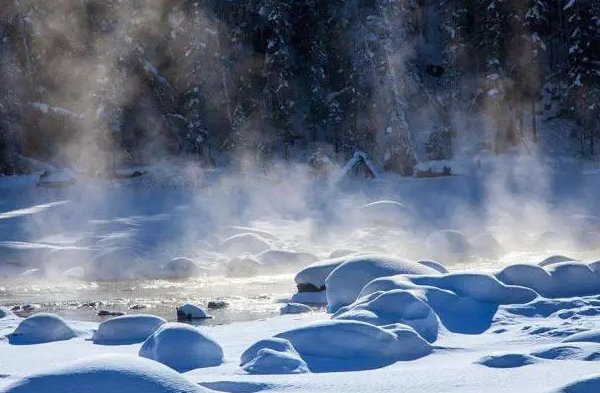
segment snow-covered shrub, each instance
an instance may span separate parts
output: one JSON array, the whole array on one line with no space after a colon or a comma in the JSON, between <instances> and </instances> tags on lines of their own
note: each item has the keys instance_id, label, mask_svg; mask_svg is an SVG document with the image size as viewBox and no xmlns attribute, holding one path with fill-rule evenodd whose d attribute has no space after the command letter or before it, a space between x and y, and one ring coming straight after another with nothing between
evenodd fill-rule
<instances>
[{"instance_id":1,"label":"snow-covered shrub","mask_svg":"<svg viewBox=\"0 0 600 393\"><path fill-rule=\"evenodd\" d=\"M223 362L223 351L220 345L213 339L197 328L189 325L178 323L167 323L154 332L143 344L139 352L140 356L162 363L180 372L184 372L198 368L217 366Z\"/></svg>"}]
</instances>

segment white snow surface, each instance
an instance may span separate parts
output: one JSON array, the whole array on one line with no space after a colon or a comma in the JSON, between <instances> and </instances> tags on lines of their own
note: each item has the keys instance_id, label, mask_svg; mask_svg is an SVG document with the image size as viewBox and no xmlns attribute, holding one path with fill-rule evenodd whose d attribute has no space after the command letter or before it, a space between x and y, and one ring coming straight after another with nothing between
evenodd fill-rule
<instances>
[{"instance_id":1,"label":"white snow surface","mask_svg":"<svg viewBox=\"0 0 600 393\"><path fill-rule=\"evenodd\" d=\"M178 323L168 323L163 325L143 343L139 353L140 356L157 361L170 367L179 372L183 372L198 368L219 366L223 361L223 351L220 345L213 339L204 332L195 327L189 325Z\"/></svg>"}]
</instances>

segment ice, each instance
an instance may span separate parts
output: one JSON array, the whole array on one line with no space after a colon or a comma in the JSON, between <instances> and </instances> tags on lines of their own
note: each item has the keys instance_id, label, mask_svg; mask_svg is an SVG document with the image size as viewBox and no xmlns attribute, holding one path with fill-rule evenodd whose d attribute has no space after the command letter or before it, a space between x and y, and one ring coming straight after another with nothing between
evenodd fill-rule
<instances>
[{"instance_id":1,"label":"ice","mask_svg":"<svg viewBox=\"0 0 600 393\"><path fill-rule=\"evenodd\" d=\"M47 313L41 313L29 317L21 321L15 331L9 335L9 340L11 344L38 344L72 339L76 336L76 332L72 329L64 319L56 315Z\"/></svg>"},{"instance_id":2,"label":"ice","mask_svg":"<svg viewBox=\"0 0 600 393\"><path fill-rule=\"evenodd\" d=\"M372 255L370 256L360 256L349 259L336 268L330 273L325 282L328 304L328 308L332 313L344 306L348 305L355 301L364 286L371 281L379 277L391 276L399 274L439 274L436 270L417 263L387 256Z\"/></svg>"},{"instance_id":3,"label":"ice","mask_svg":"<svg viewBox=\"0 0 600 393\"><path fill-rule=\"evenodd\" d=\"M184 320L203 319L212 318L212 316L208 314L205 310L198 306L191 304L185 304L177 308L177 316L179 320Z\"/></svg>"},{"instance_id":4,"label":"ice","mask_svg":"<svg viewBox=\"0 0 600 393\"><path fill-rule=\"evenodd\" d=\"M424 300L420 299L413 293L403 290L393 290L385 292L377 292L363 298L358 299L354 304L340 309L333 315L333 319L362 321L368 323L380 326L398 324L403 324L411 327L425 339L429 342L435 342L438 336L439 325L437 316L434 312Z\"/></svg>"},{"instance_id":5,"label":"ice","mask_svg":"<svg viewBox=\"0 0 600 393\"><path fill-rule=\"evenodd\" d=\"M197 393L210 391L191 382L176 372L156 362L134 356L112 355L106 355L80 360L70 365L53 368L47 371L33 374L21 379L2 390L3 393L82 393L105 393L109 392L118 393Z\"/></svg>"},{"instance_id":6,"label":"ice","mask_svg":"<svg viewBox=\"0 0 600 393\"><path fill-rule=\"evenodd\" d=\"M358 369L377 368L397 361L416 359L431 353L431 346L417 333L408 327L403 331L401 335L364 322L341 320L332 320L330 321L318 322L281 333L275 336L288 340L307 363L312 372L324 368L347 369Z\"/></svg>"},{"instance_id":7,"label":"ice","mask_svg":"<svg viewBox=\"0 0 600 393\"><path fill-rule=\"evenodd\" d=\"M143 344L139 352L139 356L151 359L166 365L179 372L184 372L198 368L219 366L223 361L223 351L220 345L213 339L198 328L189 325L178 323L168 323L163 325L148 338Z\"/></svg>"},{"instance_id":8,"label":"ice","mask_svg":"<svg viewBox=\"0 0 600 393\"><path fill-rule=\"evenodd\" d=\"M97 330L92 337L93 342L97 344L108 345L119 345L143 342L161 326L167 322L164 319L156 316L138 314L140 315L128 315L116 317L108 320L100 324Z\"/></svg>"}]
</instances>

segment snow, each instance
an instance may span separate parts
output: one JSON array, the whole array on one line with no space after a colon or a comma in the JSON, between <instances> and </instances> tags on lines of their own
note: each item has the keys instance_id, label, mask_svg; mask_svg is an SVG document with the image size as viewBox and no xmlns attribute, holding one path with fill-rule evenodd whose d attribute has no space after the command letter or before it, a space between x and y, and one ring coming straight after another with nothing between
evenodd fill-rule
<instances>
[{"instance_id":1,"label":"snow","mask_svg":"<svg viewBox=\"0 0 600 393\"><path fill-rule=\"evenodd\" d=\"M576 342L589 342L600 343L600 330L591 330L574 334L564 339L563 342L569 342L567 343Z\"/></svg>"},{"instance_id":2,"label":"snow","mask_svg":"<svg viewBox=\"0 0 600 393\"><path fill-rule=\"evenodd\" d=\"M191 259L183 257L179 257L172 259L161 267L162 273L165 277L170 278L179 279L192 277L200 275L207 272L203 269Z\"/></svg>"},{"instance_id":3,"label":"snow","mask_svg":"<svg viewBox=\"0 0 600 393\"><path fill-rule=\"evenodd\" d=\"M600 388L600 375L591 376L577 380L561 388L556 391L558 393L592 393L597 392Z\"/></svg>"},{"instance_id":4,"label":"snow","mask_svg":"<svg viewBox=\"0 0 600 393\"><path fill-rule=\"evenodd\" d=\"M390 276L400 274L434 274L438 271L417 263L387 256L372 255L355 257L347 260L331 272L327 278L325 284L328 303L328 308L331 312L335 312L341 307L350 304L356 300L362 288L372 280L379 277Z\"/></svg>"},{"instance_id":5,"label":"snow","mask_svg":"<svg viewBox=\"0 0 600 393\"><path fill-rule=\"evenodd\" d=\"M311 371L323 371L323 368L338 371L352 369L364 369L376 367L402 360L416 359L426 355L431 352L431 346L413 330L408 327L401 332L391 332L370 324L358 321L336 320L330 321L318 322L284 332L275 336L288 340L296 350L307 363Z\"/></svg>"},{"instance_id":6,"label":"snow","mask_svg":"<svg viewBox=\"0 0 600 393\"><path fill-rule=\"evenodd\" d=\"M425 260L421 260L423 261L418 261L418 263L433 269L443 274L448 273L448 271L445 266L444 266L440 263L435 261Z\"/></svg>"},{"instance_id":7,"label":"snow","mask_svg":"<svg viewBox=\"0 0 600 393\"><path fill-rule=\"evenodd\" d=\"M299 356L297 352L289 341L281 338L267 338L259 341L253 344L247 349L243 352L240 358L240 366L243 366L249 362L256 357L259 351L263 349L269 349L278 352L284 352L292 354Z\"/></svg>"},{"instance_id":8,"label":"snow","mask_svg":"<svg viewBox=\"0 0 600 393\"><path fill-rule=\"evenodd\" d=\"M323 260L310 264L298 272L295 277L295 281L297 285L302 286L312 285L316 289L324 289L326 279L332 271L344 262L350 258L346 256L336 258Z\"/></svg>"},{"instance_id":9,"label":"snow","mask_svg":"<svg viewBox=\"0 0 600 393\"><path fill-rule=\"evenodd\" d=\"M212 316L208 314L205 310L198 306L191 304L185 304L177 308L177 316L179 320L184 320L203 319L212 318Z\"/></svg>"},{"instance_id":10,"label":"snow","mask_svg":"<svg viewBox=\"0 0 600 393\"><path fill-rule=\"evenodd\" d=\"M243 370L251 374L300 374L309 372L307 364L299 356L286 352L280 352L269 349L260 349L255 358L243 366Z\"/></svg>"},{"instance_id":11,"label":"snow","mask_svg":"<svg viewBox=\"0 0 600 393\"><path fill-rule=\"evenodd\" d=\"M308 313L312 312L312 309L308 306L304 304L298 303L287 303L287 304L283 306L280 310L281 315L282 314L297 314Z\"/></svg>"},{"instance_id":12,"label":"snow","mask_svg":"<svg viewBox=\"0 0 600 393\"><path fill-rule=\"evenodd\" d=\"M167 322L164 319L156 316L138 314L140 315L128 315L116 317L108 320L100 324L97 330L92 337L93 342L97 344L108 345L118 345L136 343L144 341L156 331L161 326Z\"/></svg>"},{"instance_id":13,"label":"snow","mask_svg":"<svg viewBox=\"0 0 600 393\"><path fill-rule=\"evenodd\" d=\"M224 240L221 244L221 249L222 251L232 255L237 255L245 253L257 255L271 248L271 246L268 241L263 238L259 235L254 233L240 233L232 236Z\"/></svg>"},{"instance_id":14,"label":"snow","mask_svg":"<svg viewBox=\"0 0 600 393\"><path fill-rule=\"evenodd\" d=\"M140 356L162 363L179 372L184 372L198 368L219 366L223 361L223 351L220 345L213 339L199 329L189 325L178 323L168 323L163 325L148 338L143 344L139 352Z\"/></svg>"},{"instance_id":15,"label":"snow","mask_svg":"<svg viewBox=\"0 0 600 393\"><path fill-rule=\"evenodd\" d=\"M571 261L575 261L575 259L566 256L560 255L554 255L545 259L538 264L539 266L543 267L551 265L557 263Z\"/></svg>"},{"instance_id":16,"label":"snow","mask_svg":"<svg viewBox=\"0 0 600 393\"><path fill-rule=\"evenodd\" d=\"M76 332L72 329L64 319L56 315L45 313L41 313L29 317L21 321L13 333L9 335L9 340L11 344L35 344L66 340L72 339L76 336Z\"/></svg>"},{"instance_id":17,"label":"snow","mask_svg":"<svg viewBox=\"0 0 600 393\"><path fill-rule=\"evenodd\" d=\"M376 223L386 223L399 226L408 224L408 220L410 216L409 211L405 205L397 201L384 200L378 201L367 204L361 207L361 212L365 219L368 221Z\"/></svg>"},{"instance_id":18,"label":"snow","mask_svg":"<svg viewBox=\"0 0 600 393\"><path fill-rule=\"evenodd\" d=\"M425 241L428 250L434 258L440 258L446 260L454 260L468 257L472 251L472 246L470 242L464 234L457 230L441 230L432 232Z\"/></svg>"},{"instance_id":19,"label":"snow","mask_svg":"<svg viewBox=\"0 0 600 393\"><path fill-rule=\"evenodd\" d=\"M56 367L43 372L32 374L1 390L5 393L78 393L82 392L91 393L121 392L134 393L194 393L207 392L210 391L194 384L176 372L156 362L132 356L110 355L90 358L78 361L68 366Z\"/></svg>"},{"instance_id":20,"label":"snow","mask_svg":"<svg viewBox=\"0 0 600 393\"><path fill-rule=\"evenodd\" d=\"M523 354L507 353L509 354L500 354L490 355L483 358L478 361L479 364L489 367L494 368L510 368L521 367L527 365L533 364L540 361L534 357L530 355Z\"/></svg>"}]
</instances>

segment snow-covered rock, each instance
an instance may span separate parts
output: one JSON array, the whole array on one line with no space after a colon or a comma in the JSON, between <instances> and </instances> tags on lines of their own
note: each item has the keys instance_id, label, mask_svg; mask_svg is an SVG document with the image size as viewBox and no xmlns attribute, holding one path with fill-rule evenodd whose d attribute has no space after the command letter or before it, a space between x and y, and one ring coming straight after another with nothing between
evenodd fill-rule
<instances>
[{"instance_id":1,"label":"snow-covered rock","mask_svg":"<svg viewBox=\"0 0 600 393\"><path fill-rule=\"evenodd\" d=\"M507 353L503 354L497 354L486 356L479 360L477 363L492 368L513 368L520 367L531 364L538 363L540 360L530 355L525 354L511 353Z\"/></svg>"},{"instance_id":2,"label":"snow-covered rock","mask_svg":"<svg viewBox=\"0 0 600 393\"><path fill-rule=\"evenodd\" d=\"M600 343L600 330L590 330L574 334L564 339L563 342L589 342Z\"/></svg>"},{"instance_id":3,"label":"snow-covered rock","mask_svg":"<svg viewBox=\"0 0 600 393\"><path fill-rule=\"evenodd\" d=\"M310 358L341 359L367 363L371 360L379 362L390 362L414 359L427 355L431 352L431 347L422 337L413 330L407 327L406 333L399 337L396 333L390 332L374 325L358 321L338 320L331 320L311 324L281 333L276 336L288 340L296 350L307 362L312 370Z\"/></svg>"},{"instance_id":4,"label":"snow-covered rock","mask_svg":"<svg viewBox=\"0 0 600 393\"><path fill-rule=\"evenodd\" d=\"M159 363L139 357L119 355L106 355L82 360L67 366L62 366L28 376L13 383L1 391L5 393L105 393L193 393L209 392L211 391L191 382L180 374Z\"/></svg>"},{"instance_id":5,"label":"snow-covered rock","mask_svg":"<svg viewBox=\"0 0 600 393\"><path fill-rule=\"evenodd\" d=\"M228 261L225 266L225 273L227 277L251 277L259 275L263 269L263 268L260 262L254 258L248 257L243 258L233 258Z\"/></svg>"},{"instance_id":6,"label":"snow-covered rock","mask_svg":"<svg viewBox=\"0 0 600 393\"><path fill-rule=\"evenodd\" d=\"M331 272L344 262L350 258L347 257L341 257L339 258L322 260L309 265L300 271L295 277L295 281L298 287L299 292L314 292L322 290L325 290L325 281Z\"/></svg>"},{"instance_id":7,"label":"snow-covered rock","mask_svg":"<svg viewBox=\"0 0 600 393\"><path fill-rule=\"evenodd\" d=\"M483 233L469 239L472 249L474 255L487 258L493 258L501 256L504 252L504 249L500 242L493 235L489 233Z\"/></svg>"},{"instance_id":8,"label":"snow-covered rock","mask_svg":"<svg viewBox=\"0 0 600 393\"><path fill-rule=\"evenodd\" d=\"M561 255L553 255L539 262L538 266L545 267L545 266L549 266L554 264L563 262L576 261L576 259Z\"/></svg>"},{"instance_id":9,"label":"snow-covered rock","mask_svg":"<svg viewBox=\"0 0 600 393\"><path fill-rule=\"evenodd\" d=\"M163 276L168 278L179 279L183 279L198 276L206 273L206 270L197 265L194 261L188 258L182 257L177 257L169 261L161 267L161 271Z\"/></svg>"},{"instance_id":10,"label":"snow-covered rock","mask_svg":"<svg viewBox=\"0 0 600 393\"><path fill-rule=\"evenodd\" d=\"M281 352L266 348L258 351L256 357L244 365L243 369L250 374L299 374L309 372L308 366L304 360L297 355L287 352Z\"/></svg>"},{"instance_id":11,"label":"snow-covered rock","mask_svg":"<svg viewBox=\"0 0 600 393\"><path fill-rule=\"evenodd\" d=\"M472 246L468 239L462 232L455 230L441 230L432 232L426 239L425 244L432 257L444 259L448 258L454 260L468 257L472 252Z\"/></svg>"},{"instance_id":12,"label":"snow-covered rock","mask_svg":"<svg viewBox=\"0 0 600 393\"><path fill-rule=\"evenodd\" d=\"M307 306L307 305L299 303L287 303L287 304L281 307L280 312L282 315L289 314L297 314L308 313L312 312L312 311L311 307Z\"/></svg>"},{"instance_id":13,"label":"snow-covered rock","mask_svg":"<svg viewBox=\"0 0 600 393\"><path fill-rule=\"evenodd\" d=\"M234 235L226 239L222 242L220 247L222 251L232 255L237 255L245 253L256 255L271 248L269 242L260 236L254 233L243 233Z\"/></svg>"},{"instance_id":14,"label":"snow-covered rock","mask_svg":"<svg viewBox=\"0 0 600 393\"><path fill-rule=\"evenodd\" d=\"M162 363L180 372L185 372L193 369L216 366L220 365L223 361L223 351L220 345L213 339L197 328L186 324L176 323L168 323L163 325L150 336L143 344L139 352L140 356Z\"/></svg>"},{"instance_id":15,"label":"snow-covered rock","mask_svg":"<svg viewBox=\"0 0 600 393\"><path fill-rule=\"evenodd\" d=\"M9 337L10 342L16 344L35 344L59 341L68 340L76 336L76 332L70 327L64 319L54 314L40 313L29 317L21 321L13 333Z\"/></svg>"},{"instance_id":16,"label":"snow-covered rock","mask_svg":"<svg viewBox=\"0 0 600 393\"><path fill-rule=\"evenodd\" d=\"M263 266L264 272L269 274L293 272L318 260L318 257L311 253L305 252L288 251L278 250L267 250L256 256L257 260Z\"/></svg>"},{"instance_id":17,"label":"snow-covered rock","mask_svg":"<svg viewBox=\"0 0 600 393\"><path fill-rule=\"evenodd\" d=\"M176 309L177 315L178 320L182 320L205 319L212 318L212 316L208 314L205 310L198 306L190 304L184 304Z\"/></svg>"},{"instance_id":18,"label":"snow-covered rock","mask_svg":"<svg viewBox=\"0 0 600 393\"><path fill-rule=\"evenodd\" d=\"M332 271L326 279L325 284L328 303L328 308L330 312L335 312L341 307L351 304L357 299L360 292L365 285L376 278L401 274L440 274L435 270L417 263L391 257L371 255L373 256L359 256L347 260Z\"/></svg>"},{"instance_id":19,"label":"snow-covered rock","mask_svg":"<svg viewBox=\"0 0 600 393\"><path fill-rule=\"evenodd\" d=\"M246 364L256 357L259 351L263 349L268 349L279 352L284 352L300 356L289 341L282 338L267 338L259 341L255 343L243 352L240 358L240 367Z\"/></svg>"},{"instance_id":20,"label":"snow-covered rock","mask_svg":"<svg viewBox=\"0 0 600 393\"><path fill-rule=\"evenodd\" d=\"M596 375L585 377L570 383L554 391L554 393L594 393L600 391L600 374Z\"/></svg>"},{"instance_id":21,"label":"snow-covered rock","mask_svg":"<svg viewBox=\"0 0 600 393\"><path fill-rule=\"evenodd\" d=\"M437 271L443 274L448 273L448 270L440 263L435 261L425 260L421 260L423 261L418 261L418 263L428 267Z\"/></svg>"},{"instance_id":22,"label":"snow-covered rock","mask_svg":"<svg viewBox=\"0 0 600 393\"><path fill-rule=\"evenodd\" d=\"M426 302L418 298L415 294L405 290L394 290L386 292L377 292L360 299L351 305L340 309L332 318L334 319L362 321L368 323L380 326L396 324L403 324L411 327L425 339L429 342L433 342L437 339L439 327L438 319L435 313Z\"/></svg>"},{"instance_id":23,"label":"snow-covered rock","mask_svg":"<svg viewBox=\"0 0 600 393\"><path fill-rule=\"evenodd\" d=\"M161 326L167 322L164 319L156 316L139 314L140 315L129 315L116 317L103 322L99 326L98 330L94 334L92 338L93 342L97 344L111 345L143 342L157 330Z\"/></svg>"}]
</instances>

